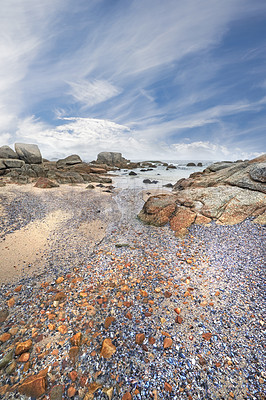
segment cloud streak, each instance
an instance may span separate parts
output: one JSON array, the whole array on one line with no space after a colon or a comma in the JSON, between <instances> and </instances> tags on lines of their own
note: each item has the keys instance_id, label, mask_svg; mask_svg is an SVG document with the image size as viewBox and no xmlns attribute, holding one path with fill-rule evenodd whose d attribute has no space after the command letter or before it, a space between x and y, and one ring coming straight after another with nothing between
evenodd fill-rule
<instances>
[{"instance_id":1,"label":"cloud streak","mask_svg":"<svg viewBox=\"0 0 266 400\"><path fill-rule=\"evenodd\" d=\"M104 150L115 149L127 153L129 142L131 147L130 153L145 155L162 153L162 158L173 156L176 148L193 155L192 147L184 146L184 138L189 137L190 143L209 143L210 154L215 154L215 146L222 146L221 141L233 148L237 148L241 131L254 130L261 141L265 122L265 71L259 67L265 59L266 34L263 19L266 14L266 5L258 0L203 0L199 2L195 0L138 1L118 0L114 2L93 0L89 2L78 0L74 3L67 0L49 0L39 3L33 0L2 0L0 22L1 35L0 44L0 136L10 144L16 140L39 141L47 155L54 155L60 140L65 143L62 152L69 153L72 145L76 152L83 152L85 145ZM251 143L247 132L241 139L242 153L255 153L263 148L262 144ZM221 150L219 154L225 156L227 152ZM256 127L258 119L261 129ZM71 118L59 121L63 117Z\"/></svg>"}]
</instances>

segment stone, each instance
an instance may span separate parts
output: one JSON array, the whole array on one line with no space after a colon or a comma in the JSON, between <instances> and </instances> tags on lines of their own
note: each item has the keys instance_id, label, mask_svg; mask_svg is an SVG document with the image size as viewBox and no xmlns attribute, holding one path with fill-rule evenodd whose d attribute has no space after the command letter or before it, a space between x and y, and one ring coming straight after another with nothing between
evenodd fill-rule
<instances>
[{"instance_id":1,"label":"stone","mask_svg":"<svg viewBox=\"0 0 266 400\"><path fill-rule=\"evenodd\" d=\"M212 220L212 219L200 214L197 214L195 221L195 224L200 225L205 225L209 224Z\"/></svg>"},{"instance_id":2,"label":"stone","mask_svg":"<svg viewBox=\"0 0 266 400\"><path fill-rule=\"evenodd\" d=\"M138 333L140 334L136 334L135 339L135 343L140 345L144 342L145 338L145 334L143 333Z\"/></svg>"},{"instance_id":3,"label":"stone","mask_svg":"<svg viewBox=\"0 0 266 400\"><path fill-rule=\"evenodd\" d=\"M132 171L130 171L129 174L129 176L135 176L138 174L136 172Z\"/></svg>"},{"instance_id":4,"label":"stone","mask_svg":"<svg viewBox=\"0 0 266 400\"><path fill-rule=\"evenodd\" d=\"M176 323L181 324L183 322L183 318L178 315L175 320Z\"/></svg>"},{"instance_id":5,"label":"stone","mask_svg":"<svg viewBox=\"0 0 266 400\"><path fill-rule=\"evenodd\" d=\"M168 392L172 392L172 387L169 383L165 382L164 387L164 389Z\"/></svg>"},{"instance_id":6,"label":"stone","mask_svg":"<svg viewBox=\"0 0 266 400\"><path fill-rule=\"evenodd\" d=\"M56 183L47 178L43 177L40 177L35 184L34 187L41 188L51 188L58 187L60 186Z\"/></svg>"},{"instance_id":7,"label":"stone","mask_svg":"<svg viewBox=\"0 0 266 400\"><path fill-rule=\"evenodd\" d=\"M212 333L206 332L208 333L203 333L202 335L203 339L206 339L204 340L209 341L211 339L212 335Z\"/></svg>"},{"instance_id":8,"label":"stone","mask_svg":"<svg viewBox=\"0 0 266 400\"><path fill-rule=\"evenodd\" d=\"M129 393L131 392L128 392L124 393L124 394L122 398L122 400L131 400L132 398L131 394Z\"/></svg>"},{"instance_id":9,"label":"stone","mask_svg":"<svg viewBox=\"0 0 266 400\"><path fill-rule=\"evenodd\" d=\"M91 184L90 184L85 188L88 189L95 189L95 186Z\"/></svg>"},{"instance_id":10,"label":"stone","mask_svg":"<svg viewBox=\"0 0 266 400\"><path fill-rule=\"evenodd\" d=\"M33 144L29 144L17 143L15 145L15 150L18 156L18 158L24 161L28 164L41 164L42 162L42 158L41 153L37 145Z\"/></svg>"},{"instance_id":11,"label":"stone","mask_svg":"<svg viewBox=\"0 0 266 400\"><path fill-rule=\"evenodd\" d=\"M57 292L59 293L55 293L57 294L55 295L53 300L56 301L60 301L65 300L67 296L66 295L64 292Z\"/></svg>"},{"instance_id":12,"label":"stone","mask_svg":"<svg viewBox=\"0 0 266 400\"><path fill-rule=\"evenodd\" d=\"M190 167L194 167L197 165L193 162L190 162L186 164L186 166Z\"/></svg>"},{"instance_id":13,"label":"stone","mask_svg":"<svg viewBox=\"0 0 266 400\"><path fill-rule=\"evenodd\" d=\"M71 155L63 159L59 159L56 163L56 167L60 169L61 168L65 168L67 166L71 165L78 164L82 163L82 161L80 157L78 155L74 154L75 155Z\"/></svg>"},{"instance_id":14,"label":"stone","mask_svg":"<svg viewBox=\"0 0 266 400\"><path fill-rule=\"evenodd\" d=\"M26 340L28 341L18 343L16 346L15 353L15 355L19 355L23 353L29 351L32 346L32 340L30 339Z\"/></svg>"},{"instance_id":15,"label":"stone","mask_svg":"<svg viewBox=\"0 0 266 400\"><path fill-rule=\"evenodd\" d=\"M103 341L101 349L100 356L108 359L116 352L116 348L113 344L110 338L107 338Z\"/></svg>"},{"instance_id":16,"label":"stone","mask_svg":"<svg viewBox=\"0 0 266 400\"><path fill-rule=\"evenodd\" d=\"M24 352L26 353L22 353L18 359L17 361L20 362L24 363L28 362L30 357L30 353Z\"/></svg>"},{"instance_id":17,"label":"stone","mask_svg":"<svg viewBox=\"0 0 266 400\"><path fill-rule=\"evenodd\" d=\"M41 397L45 393L47 389L47 385L46 376L47 372L41 371L40 373L36 375L32 375L27 378L19 385L17 391L21 394L28 396L28 397L37 398Z\"/></svg>"},{"instance_id":18,"label":"stone","mask_svg":"<svg viewBox=\"0 0 266 400\"><path fill-rule=\"evenodd\" d=\"M77 346L79 347L81 345L82 341L82 334L83 333L79 332L77 333L73 336L70 338L70 342L72 346Z\"/></svg>"},{"instance_id":19,"label":"stone","mask_svg":"<svg viewBox=\"0 0 266 400\"><path fill-rule=\"evenodd\" d=\"M103 392L105 393L108 398L108 400L112 400L113 396L114 388L112 387L108 388L103 388Z\"/></svg>"},{"instance_id":20,"label":"stone","mask_svg":"<svg viewBox=\"0 0 266 400\"><path fill-rule=\"evenodd\" d=\"M109 328L113 321L114 322L116 319L114 317L110 317L110 316L106 318L104 324L104 328L107 329Z\"/></svg>"},{"instance_id":21,"label":"stone","mask_svg":"<svg viewBox=\"0 0 266 400\"><path fill-rule=\"evenodd\" d=\"M7 341L11 338L11 334L9 333L5 333L7 332L3 333L4 334L0 335L0 341L1 343L5 343Z\"/></svg>"},{"instance_id":22,"label":"stone","mask_svg":"<svg viewBox=\"0 0 266 400\"><path fill-rule=\"evenodd\" d=\"M171 338L167 337L164 338L163 347L164 349L171 348L172 346L173 340Z\"/></svg>"},{"instance_id":23,"label":"stone","mask_svg":"<svg viewBox=\"0 0 266 400\"><path fill-rule=\"evenodd\" d=\"M0 159L17 159L18 155L17 157L16 151L15 153L9 146L5 145L0 147Z\"/></svg>"},{"instance_id":24,"label":"stone","mask_svg":"<svg viewBox=\"0 0 266 400\"><path fill-rule=\"evenodd\" d=\"M202 167L203 166L202 162L198 162L197 165L198 167Z\"/></svg>"}]
</instances>

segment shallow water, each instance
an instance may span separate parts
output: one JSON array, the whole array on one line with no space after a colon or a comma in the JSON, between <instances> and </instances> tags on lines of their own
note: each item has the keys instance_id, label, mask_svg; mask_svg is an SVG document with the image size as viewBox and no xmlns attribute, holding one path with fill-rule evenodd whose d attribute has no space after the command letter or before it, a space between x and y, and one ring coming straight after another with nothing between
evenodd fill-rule
<instances>
[{"instance_id":1,"label":"shallow water","mask_svg":"<svg viewBox=\"0 0 266 400\"><path fill-rule=\"evenodd\" d=\"M121 170L110 173L115 176L113 178L116 187L124 189L128 188L133 189L141 189L145 190L150 189L162 189L166 184L170 183L174 185L179 179L184 178L188 178L192 173L197 172L202 172L206 167L212 163L211 161L201 161L203 165L202 167L194 166L196 167L187 167L186 164L191 161L187 160L183 161L168 161L168 165L169 164L175 165L176 169L167 169L167 167L162 165L157 165L157 167L150 171L141 172L141 169L147 169L148 167L134 169L134 172L138 174L134 176L129 175L130 170ZM152 181L157 181L157 184L147 184L143 183L143 179L149 179ZM199 161L193 161L196 165Z\"/></svg>"}]
</instances>

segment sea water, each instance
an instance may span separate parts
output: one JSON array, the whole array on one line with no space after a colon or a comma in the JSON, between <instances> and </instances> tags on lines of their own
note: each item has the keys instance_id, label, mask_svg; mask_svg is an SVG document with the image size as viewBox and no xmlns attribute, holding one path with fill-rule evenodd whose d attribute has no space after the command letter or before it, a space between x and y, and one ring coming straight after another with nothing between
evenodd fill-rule
<instances>
[{"instance_id":1,"label":"sea water","mask_svg":"<svg viewBox=\"0 0 266 400\"><path fill-rule=\"evenodd\" d=\"M168 160L161 162L165 162L176 167L176 169L173 169L158 163L153 164L157 166L150 171L141 172L141 169L146 169L151 168L146 166L132 170L138 175L129 175L130 170L124 170L112 171L111 173L114 183L117 188L125 189L152 190L166 190L171 191L171 189L164 186L170 183L173 185L181 178L188 178L193 172L202 172L209 165L213 163L213 161L191 160ZM158 183L144 183L145 178L151 181L155 181ZM192 161L196 166L188 166L186 165ZM198 163L202 163L202 167L197 166Z\"/></svg>"}]
</instances>

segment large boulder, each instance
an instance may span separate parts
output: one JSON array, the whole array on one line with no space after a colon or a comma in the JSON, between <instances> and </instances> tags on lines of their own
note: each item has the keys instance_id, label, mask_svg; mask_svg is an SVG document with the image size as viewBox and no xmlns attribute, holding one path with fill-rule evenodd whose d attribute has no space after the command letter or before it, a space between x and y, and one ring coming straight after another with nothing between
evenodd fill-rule
<instances>
[{"instance_id":1,"label":"large boulder","mask_svg":"<svg viewBox=\"0 0 266 400\"><path fill-rule=\"evenodd\" d=\"M225 162L208 169L204 173L198 174L193 174L187 179L179 180L174 187L174 194L170 195L159 195L150 197L144 205L142 210L139 214L139 218L143 221L157 226L169 223L171 228L175 231L177 235L182 236L186 233L188 228L192 223L201 224L207 224L214 220L217 224L229 225L233 225L241 222L248 218L253 218L255 223L266 224L266 186L265 182L266 156L261 156L260 158L249 161L240 161L233 163Z\"/></svg>"},{"instance_id":2,"label":"large boulder","mask_svg":"<svg viewBox=\"0 0 266 400\"><path fill-rule=\"evenodd\" d=\"M127 163L129 161L122 157L122 154L118 152L102 152L98 154L97 159L97 163L103 164L107 164L109 166L115 166Z\"/></svg>"},{"instance_id":3,"label":"large boulder","mask_svg":"<svg viewBox=\"0 0 266 400\"><path fill-rule=\"evenodd\" d=\"M18 158L24 161L28 164L41 164L42 162L42 156L38 146L34 144L30 144L16 143L15 148Z\"/></svg>"},{"instance_id":4,"label":"large boulder","mask_svg":"<svg viewBox=\"0 0 266 400\"><path fill-rule=\"evenodd\" d=\"M80 157L78 155L74 154L75 155L71 155L63 159L58 160L56 164L57 168L64 168L68 166L72 166L73 165L82 163L82 161Z\"/></svg>"},{"instance_id":5,"label":"large boulder","mask_svg":"<svg viewBox=\"0 0 266 400\"><path fill-rule=\"evenodd\" d=\"M18 157L16 153L16 152L13 151L9 146L5 145L0 147L0 159L16 159Z\"/></svg>"}]
</instances>

